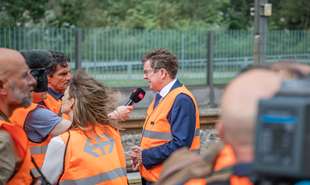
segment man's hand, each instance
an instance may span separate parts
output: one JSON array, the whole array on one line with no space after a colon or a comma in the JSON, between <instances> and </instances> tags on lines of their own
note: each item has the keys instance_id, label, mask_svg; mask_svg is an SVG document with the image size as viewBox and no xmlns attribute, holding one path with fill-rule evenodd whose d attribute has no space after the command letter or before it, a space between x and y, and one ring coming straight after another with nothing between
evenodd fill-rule
<instances>
[{"instance_id":1,"label":"man's hand","mask_svg":"<svg viewBox=\"0 0 310 185\"><path fill-rule=\"evenodd\" d=\"M142 148L138 146L135 146L131 148L131 152L130 155L132 162L132 169L134 170L138 170L139 167L142 163Z\"/></svg>"},{"instance_id":2,"label":"man's hand","mask_svg":"<svg viewBox=\"0 0 310 185\"><path fill-rule=\"evenodd\" d=\"M133 106L118 106L114 111L108 114L109 118L114 119L112 120L124 121L128 119L129 118L129 114L132 112L133 108Z\"/></svg>"}]
</instances>

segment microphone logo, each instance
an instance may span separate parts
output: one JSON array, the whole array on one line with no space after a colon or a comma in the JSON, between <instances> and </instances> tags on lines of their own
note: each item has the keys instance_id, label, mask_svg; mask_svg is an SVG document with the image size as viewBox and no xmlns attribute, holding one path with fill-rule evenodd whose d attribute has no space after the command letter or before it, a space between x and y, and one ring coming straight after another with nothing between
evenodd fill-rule
<instances>
[{"instance_id":1,"label":"microphone logo","mask_svg":"<svg viewBox=\"0 0 310 185\"><path fill-rule=\"evenodd\" d=\"M143 99L145 95L145 91L141 88L138 88L134 90L131 94L129 100L125 105L131 105L135 103L137 103Z\"/></svg>"}]
</instances>

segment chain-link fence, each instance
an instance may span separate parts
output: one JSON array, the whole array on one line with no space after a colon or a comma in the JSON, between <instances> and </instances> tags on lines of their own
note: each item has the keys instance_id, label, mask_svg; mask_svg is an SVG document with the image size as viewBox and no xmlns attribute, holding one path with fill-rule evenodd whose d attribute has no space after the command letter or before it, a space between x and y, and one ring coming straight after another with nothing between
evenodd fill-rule
<instances>
[{"instance_id":1,"label":"chain-link fence","mask_svg":"<svg viewBox=\"0 0 310 185\"><path fill-rule=\"evenodd\" d=\"M214 83L219 84L227 83L231 78L237 74L240 69L249 64L253 63L253 32L236 30L230 31L217 30L213 31L214 38L212 44L208 44L208 31L197 30L193 31L161 30L136 30L112 28L96 29L30 28L0 28L0 47L14 48L19 50L32 49L45 49L62 51L68 55L71 59L73 69L78 63L94 76L109 85L115 87L144 85L142 69L143 67L140 61L145 52L155 48L167 48L176 54L180 63L180 70L178 74L182 81L189 85L205 85L207 81L207 77L208 47L212 47L213 55L212 72ZM267 62L283 60L296 60L306 63L310 61L310 32L304 31L269 31L267 38Z\"/></svg>"}]
</instances>

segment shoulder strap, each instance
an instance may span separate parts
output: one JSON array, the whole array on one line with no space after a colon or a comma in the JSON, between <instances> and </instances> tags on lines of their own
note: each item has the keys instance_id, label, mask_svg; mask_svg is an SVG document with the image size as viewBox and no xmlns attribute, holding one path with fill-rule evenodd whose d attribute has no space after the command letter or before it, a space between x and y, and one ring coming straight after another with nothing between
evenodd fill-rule
<instances>
[{"instance_id":1,"label":"shoulder strap","mask_svg":"<svg viewBox=\"0 0 310 185\"><path fill-rule=\"evenodd\" d=\"M37 178L40 178L41 182L41 185L52 185L47 179L44 174L43 174L41 170L37 164L32 156L31 155L31 160L33 164L35 167L35 168L40 175L39 177L34 177L36 176L32 174L32 173L31 171L31 175L33 179L33 184L35 184L35 180L36 182Z\"/></svg>"}]
</instances>

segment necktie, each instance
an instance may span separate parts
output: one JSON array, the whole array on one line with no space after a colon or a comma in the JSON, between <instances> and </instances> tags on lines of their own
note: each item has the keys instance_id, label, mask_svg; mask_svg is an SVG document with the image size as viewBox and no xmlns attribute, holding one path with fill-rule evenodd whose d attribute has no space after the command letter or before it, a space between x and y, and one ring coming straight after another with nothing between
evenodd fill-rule
<instances>
[{"instance_id":1,"label":"necktie","mask_svg":"<svg viewBox=\"0 0 310 185\"><path fill-rule=\"evenodd\" d=\"M154 105L154 108L157 106L161 98L161 95L158 93L156 93Z\"/></svg>"}]
</instances>

